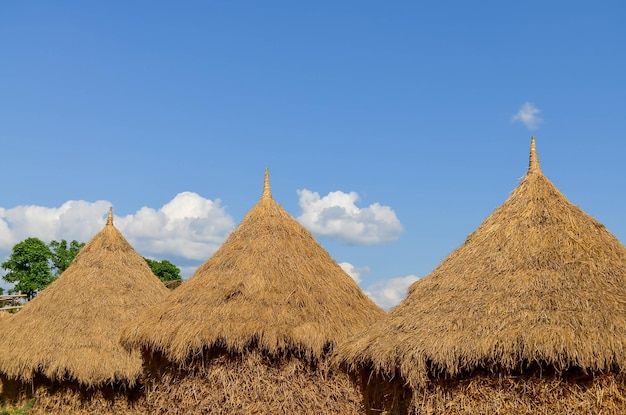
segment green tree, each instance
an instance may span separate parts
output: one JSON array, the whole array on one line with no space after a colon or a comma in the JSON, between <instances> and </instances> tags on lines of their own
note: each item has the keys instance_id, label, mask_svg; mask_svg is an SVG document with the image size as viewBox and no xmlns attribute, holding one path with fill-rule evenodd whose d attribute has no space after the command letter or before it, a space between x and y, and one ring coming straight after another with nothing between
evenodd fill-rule
<instances>
[{"instance_id":1,"label":"green tree","mask_svg":"<svg viewBox=\"0 0 626 415\"><path fill-rule=\"evenodd\" d=\"M70 243L68 248L68 242L64 239L60 241L51 241L49 245L52 255L51 260L54 271L55 277L60 276L69 266L80 250L85 245L84 241L80 243L74 239Z\"/></svg>"},{"instance_id":2,"label":"green tree","mask_svg":"<svg viewBox=\"0 0 626 415\"><path fill-rule=\"evenodd\" d=\"M7 282L14 283L13 292L20 291L27 296L28 300L32 299L38 292L42 290L54 280L50 265L53 255L51 248L38 238L28 238L13 247L12 253L7 260L0 265L5 269L6 273L2 278Z\"/></svg>"},{"instance_id":3,"label":"green tree","mask_svg":"<svg viewBox=\"0 0 626 415\"><path fill-rule=\"evenodd\" d=\"M164 283L171 281L182 280L180 273L180 269L173 264L167 260L158 261L147 258L144 258L154 274Z\"/></svg>"}]
</instances>

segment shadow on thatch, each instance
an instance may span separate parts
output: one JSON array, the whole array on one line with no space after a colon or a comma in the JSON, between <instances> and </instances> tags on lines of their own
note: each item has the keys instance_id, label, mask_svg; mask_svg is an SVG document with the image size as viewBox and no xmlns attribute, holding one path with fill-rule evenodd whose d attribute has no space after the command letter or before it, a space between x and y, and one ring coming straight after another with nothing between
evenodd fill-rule
<instances>
[{"instance_id":1,"label":"shadow on thatch","mask_svg":"<svg viewBox=\"0 0 626 415\"><path fill-rule=\"evenodd\" d=\"M557 408L566 395L592 400L598 388L606 387L612 397L605 410L611 413L616 402L623 402L624 392L621 374L626 362L626 248L601 224L567 200L541 172L533 138L528 173L506 201L499 207L453 252L428 276L414 283L405 299L362 336L350 340L338 352L341 362L356 372L371 372L384 379L397 374L412 394L414 409L420 413L450 406L473 408L474 403L489 407L491 401L493 413L526 413L528 405L542 413ZM482 402L476 385L493 386ZM496 396L504 396L512 403L499 410ZM604 408L602 402L593 405L588 401L578 403L581 407ZM590 382L571 376L575 373L585 374ZM526 387L529 393L516 397ZM571 391L580 388L585 391L578 394ZM463 381L454 386L454 379Z\"/></svg>"},{"instance_id":2,"label":"shadow on thatch","mask_svg":"<svg viewBox=\"0 0 626 415\"><path fill-rule=\"evenodd\" d=\"M163 300L169 291L154 275L145 261L130 245L113 224L111 210L106 226L83 247L72 263L62 275L30 302L17 314L3 322L0 334L0 372L6 381L17 382L16 390L31 388L35 395L41 385L41 391L55 391L48 400L56 399L56 392L67 384L66 391L75 391L82 387L91 397L88 406L93 403L95 395L105 399L111 385L122 395L133 390L142 372L141 353L125 350L119 343L119 333L122 326L134 319L149 306ZM61 398L59 402L71 403L79 401ZM75 412L79 407L67 407L67 412ZM43 403L45 399L38 397L36 407ZM88 395L72 394L78 398ZM134 399L128 394L129 402ZM8 392L5 386L3 396Z\"/></svg>"},{"instance_id":3,"label":"shadow on thatch","mask_svg":"<svg viewBox=\"0 0 626 415\"><path fill-rule=\"evenodd\" d=\"M167 303L150 308L139 320L127 326L122 335L122 343L134 350L143 350L152 375L148 395L154 413L183 413L191 404L179 397L191 395L198 408L211 408L212 413L275 413L276 408L284 408L286 413L332 413L355 414L361 411L360 394L347 375L332 368L326 360L338 343L369 326L384 314L316 241L313 236L272 199L266 170L265 184L262 198L249 212L216 253L183 284L171 293Z\"/></svg>"},{"instance_id":4,"label":"shadow on thatch","mask_svg":"<svg viewBox=\"0 0 626 415\"><path fill-rule=\"evenodd\" d=\"M101 385L96 388L88 388L74 381L53 381L37 374L30 382L9 379L4 376L0 376L3 386L2 394L0 396L0 406L7 409L20 408L24 406L26 402L33 400L35 404L28 412L29 415L45 415L49 414L62 415L82 415L109 414L134 415L149 414L146 408L142 386L137 384L130 389L126 383L120 383Z\"/></svg>"}]
</instances>

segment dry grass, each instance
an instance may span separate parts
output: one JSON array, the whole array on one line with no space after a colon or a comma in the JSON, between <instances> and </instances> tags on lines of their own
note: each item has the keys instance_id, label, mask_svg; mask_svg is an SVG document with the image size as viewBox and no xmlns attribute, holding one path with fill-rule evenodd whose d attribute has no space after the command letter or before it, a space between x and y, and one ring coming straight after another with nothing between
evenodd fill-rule
<instances>
[{"instance_id":1,"label":"dry grass","mask_svg":"<svg viewBox=\"0 0 626 415\"><path fill-rule=\"evenodd\" d=\"M367 414L406 415L432 415L436 414L457 415L538 415L568 414L587 415L620 415L626 413L626 385L623 379L611 374L594 377L567 378L551 376L544 377L530 376L509 376L503 377L476 375L460 381L442 381L431 384L428 388L414 390L398 388L399 384L380 382L373 383L365 390L371 402L375 402ZM380 389L387 388L386 392Z\"/></svg>"},{"instance_id":2,"label":"dry grass","mask_svg":"<svg viewBox=\"0 0 626 415\"><path fill-rule=\"evenodd\" d=\"M241 353L253 343L261 350L273 355L279 355L289 351L296 351L310 359L321 359L338 343L382 317L385 313L369 299L356 284L317 242L310 233L286 212L271 196L266 175L266 185L262 198L250 211L217 252L194 273L191 278L171 293L167 302L151 308L123 331L122 340L128 347L136 349L144 348L163 353L168 359L182 363L191 355L214 346Z\"/></svg>"},{"instance_id":3,"label":"dry grass","mask_svg":"<svg viewBox=\"0 0 626 415\"><path fill-rule=\"evenodd\" d=\"M215 254L196 271L193 276L169 295L168 302L153 307L123 330L121 340L131 350L145 350L150 356L163 356L163 361L150 357L147 363L157 373L160 364L167 367L162 377L153 377L149 400L155 413L180 413L197 408L214 413L252 414L257 413L357 413L358 392L345 374L333 372L327 366L327 358L338 343L384 316L384 312L370 300L302 225L290 216L271 196L267 171L263 195ZM201 357L202 364L188 366L189 362Z\"/></svg>"},{"instance_id":4,"label":"dry grass","mask_svg":"<svg viewBox=\"0 0 626 415\"><path fill-rule=\"evenodd\" d=\"M330 367L326 362L311 364L295 357L270 357L252 350L242 355L216 351L183 367L155 357L146 360L153 364L146 387L146 399L151 414L166 415L194 413L209 413L215 415L287 414L328 414L359 415L364 413L360 392L346 374Z\"/></svg>"},{"instance_id":5,"label":"dry grass","mask_svg":"<svg viewBox=\"0 0 626 415\"><path fill-rule=\"evenodd\" d=\"M365 368L388 378L397 373L413 390L419 390L440 379L456 377L463 373L484 369L501 374L524 372L530 367L537 366L562 372L577 368L588 374L621 373L626 364L626 248L601 224L567 200L541 172L533 140L528 173L506 201L499 207L453 252L429 275L411 285L407 298L371 329L343 345L338 351L340 362L354 370Z\"/></svg>"},{"instance_id":6,"label":"dry grass","mask_svg":"<svg viewBox=\"0 0 626 415\"><path fill-rule=\"evenodd\" d=\"M140 352L126 350L119 343L119 335L121 327L135 318L149 306L163 300L169 292L152 272L145 261L130 245L113 225L111 211L107 224L95 237L86 244L66 271L54 282L12 317L3 321L0 333L0 372L5 379L27 384L39 375L50 380L82 385L83 390L79 391L72 387L68 391L76 392L75 397L96 396L100 387L105 388L112 384L119 385L122 389L132 387L142 373L142 362ZM69 402L69 395L58 388L62 395L46 397L46 402L53 402L56 398L61 402ZM38 407L43 402L44 398L38 395ZM5 385L2 396L7 394ZM89 397L88 406L94 399Z\"/></svg>"},{"instance_id":7,"label":"dry grass","mask_svg":"<svg viewBox=\"0 0 626 415\"><path fill-rule=\"evenodd\" d=\"M26 406L33 406L26 412L30 415L45 415L49 414L62 415L149 415L140 386L129 389L122 385L106 385L91 389L77 383L69 381L61 382L52 382L40 376L36 376L31 382L24 382L4 379L7 385L7 389L0 397L0 406L8 410L17 410Z\"/></svg>"}]
</instances>

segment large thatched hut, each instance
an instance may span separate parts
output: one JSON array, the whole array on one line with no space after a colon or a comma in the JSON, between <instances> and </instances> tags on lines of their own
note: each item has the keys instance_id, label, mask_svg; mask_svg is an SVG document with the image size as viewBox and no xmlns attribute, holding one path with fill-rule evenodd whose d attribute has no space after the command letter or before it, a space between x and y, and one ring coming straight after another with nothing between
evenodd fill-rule
<instances>
[{"instance_id":1,"label":"large thatched hut","mask_svg":"<svg viewBox=\"0 0 626 415\"><path fill-rule=\"evenodd\" d=\"M348 375L331 366L329 357L336 344L382 317L385 313L370 300L302 225L290 216L271 196L267 169L264 190L261 198L217 251L183 284L172 292L167 303L153 307L138 320L124 330L121 341L127 346L144 352L150 380L146 396L152 413L167 414L194 413L229 414L362 414L361 394Z\"/></svg>"},{"instance_id":2,"label":"large thatched hut","mask_svg":"<svg viewBox=\"0 0 626 415\"><path fill-rule=\"evenodd\" d=\"M129 351L119 345L119 334L122 326L135 318L148 307L164 300L168 291L152 272L144 259L132 247L114 226L110 210L105 227L86 244L63 274L12 317L3 323L0 335L0 373L4 386L2 397L5 403L16 403L32 397L37 398L33 413L78 414L83 413L104 414L142 413L140 387L137 382L142 372L142 359L138 352Z\"/></svg>"},{"instance_id":3,"label":"large thatched hut","mask_svg":"<svg viewBox=\"0 0 626 415\"><path fill-rule=\"evenodd\" d=\"M574 205L542 174L532 137L529 171L516 189L467 239L427 276L412 285L406 298L361 337L351 339L337 352L342 362L369 381L364 394L373 413L404 414L408 413L485 414L626 414L626 392L624 380L626 365L626 248L603 225Z\"/></svg>"}]
</instances>

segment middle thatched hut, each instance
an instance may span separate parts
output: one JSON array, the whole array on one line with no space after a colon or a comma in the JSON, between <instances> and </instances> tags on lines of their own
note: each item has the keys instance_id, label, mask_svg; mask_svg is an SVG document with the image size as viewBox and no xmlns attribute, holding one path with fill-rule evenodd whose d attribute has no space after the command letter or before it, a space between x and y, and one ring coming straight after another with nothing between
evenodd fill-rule
<instances>
[{"instance_id":1,"label":"middle thatched hut","mask_svg":"<svg viewBox=\"0 0 626 415\"><path fill-rule=\"evenodd\" d=\"M364 335L345 343L337 353L345 364L363 375L368 382L365 393L371 413L415 414L626 414L626 384L623 379L626 366L626 247L600 223L571 203L541 172L533 138L528 173L506 201L499 207L453 252L430 274L411 285L407 298Z\"/></svg>"},{"instance_id":2,"label":"middle thatched hut","mask_svg":"<svg viewBox=\"0 0 626 415\"><path fill-rule=\"evenodd\" d=\"M152 413L270 414L296 414L331 413L348 415L362 413L361 396L347 375L329 364L329 356L337 343L370 325L384 314L316 241L310 233L272 199L267 170L263 195L215 254L198 269L190 279L172 292L167 303L152 308L123 332L122 341L128 347L143 350L151 382L147 395Z\"/></svg>"}]
</instances>

